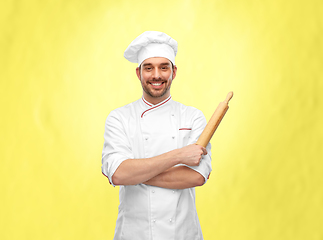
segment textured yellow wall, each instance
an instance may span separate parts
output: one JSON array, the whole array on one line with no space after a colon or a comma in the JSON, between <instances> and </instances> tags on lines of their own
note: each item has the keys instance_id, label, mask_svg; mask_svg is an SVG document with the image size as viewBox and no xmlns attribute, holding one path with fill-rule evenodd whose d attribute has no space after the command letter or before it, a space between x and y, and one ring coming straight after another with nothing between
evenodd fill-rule
<instances>
[{"instance_id":1,"label":"textured yellow wall","mask_svg":"<svg viewBox=\"0 0 323 240\"><path fill-rule=\"evenodd\" d=\"M57 0L53 1L33 0L2 0L0 4L0 97L1 101L0 176L1 197L0 214L0 240L41 239L112 239L117 215L118 189L111 187L100 171L105 118L111 110L140 98L141 88L135 74L135 65L123 59L123 51L136 36L147 30L165 31L179 42L179 50L177 59L178 73L172 88L172 95L175 100L201 109L208 120L219 102L224 99L228 91L234 90L235 95L230 104L230 108L213 139L213 170L209 182L197 191L197 206L205 240L323 240L323 193L322 189L323 151L323 105L323 5L321 0L293 0L158 1Z\"/></svg>"}]
</instances>

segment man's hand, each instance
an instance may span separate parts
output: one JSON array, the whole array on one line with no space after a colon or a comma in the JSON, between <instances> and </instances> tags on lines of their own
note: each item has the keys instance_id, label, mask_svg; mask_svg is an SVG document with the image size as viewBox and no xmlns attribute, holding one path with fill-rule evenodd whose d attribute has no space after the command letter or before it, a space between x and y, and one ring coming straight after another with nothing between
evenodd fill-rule
<instances>
[{"instance_id":1,"label":"man's hand","mask_svg":"<svg viewBox=\"0 0 323 240\"><path fill-rule=\"evenodd\" d=\"M185 164L189 166L198 166L202 157L202 155L206 155L207 153L206 149L203 147L199 145L195 144L192 144L179 149L174 150L176 151L176 155L175 155L178 159L180 163Z\"/></svg>"},{"instance_id":2,"label":"man's hand","mask_svg":"<svg viewBox=\"0 0 323 240\"><path fill-rule=\"evenodd\" d=\"M187 166L176 166L169 169L143 183L145 184L164 188L175 189L181 189L194 187L203 185L205 182L205 177L198 172L194 170L189 168L188 166L198 166L203 155L207 154L206 148L196 144L192 144L185 147L171 151L169 154L176 160L177 164L184 164Z\"/></svg>"}]
</instances>

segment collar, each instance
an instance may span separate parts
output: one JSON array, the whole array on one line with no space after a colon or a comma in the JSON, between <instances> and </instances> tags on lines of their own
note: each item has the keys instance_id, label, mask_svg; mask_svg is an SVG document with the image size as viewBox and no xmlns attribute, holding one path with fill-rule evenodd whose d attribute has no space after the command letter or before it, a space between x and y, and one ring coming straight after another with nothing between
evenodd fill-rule
<instances>
[{"instance_id":1,"label":"collar","mask_svg":"<svg viewBox=\"0 0 323 240\"><path fill-rule=\"evenodd\" d=\"M155 105L151 103L150 103L142 97L142 101L145 106L145 108L148 108L141 114L141 118L143 117L145 113L153 109L158 108L161 106L165 105L171 98L171 96L168 97L168 98L161 102Z\"/></svg>"}]
</instances>

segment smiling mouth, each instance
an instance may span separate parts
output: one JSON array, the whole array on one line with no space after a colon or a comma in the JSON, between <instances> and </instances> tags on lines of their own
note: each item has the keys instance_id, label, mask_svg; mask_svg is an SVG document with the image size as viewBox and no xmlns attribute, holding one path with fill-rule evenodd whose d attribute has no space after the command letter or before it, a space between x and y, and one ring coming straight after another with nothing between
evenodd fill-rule
<instances>
[{"instance_id":1,"label":"smiling mouth","mask_svg":"<svg viewBox=\"0 0 323 240\"><path fill-rule=\"evenodd\" d=\"M162 82L150 82L151 86L155 89L160 89L164 84L163 80Z\"/></svg>"}]
</instances>

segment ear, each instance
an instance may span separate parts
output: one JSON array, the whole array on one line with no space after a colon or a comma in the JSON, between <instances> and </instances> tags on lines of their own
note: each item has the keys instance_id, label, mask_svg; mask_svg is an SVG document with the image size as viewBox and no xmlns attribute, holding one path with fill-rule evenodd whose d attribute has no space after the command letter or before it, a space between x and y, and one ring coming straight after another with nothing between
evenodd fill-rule
<instances>
[{"instance_id":1,"label":"ear","mask_svg":"<svg viewBox=\"0 0 323 240\"><path fill-rule=\"evenodd\" d=\"M172 76L173 80L176 76L177 70L177 66L175 65L174 64L173 77Z\"/></svg>"},{"instance_id":2,"label":"ear","mask_svg":"<svg viewBox=\"0 0 323 240\"><path fill-rule=\"evenodd\" d=\"M139 67L137 67L136 70L136 74L139 80L141 80Z\"/></svg>"}]
</instances>

